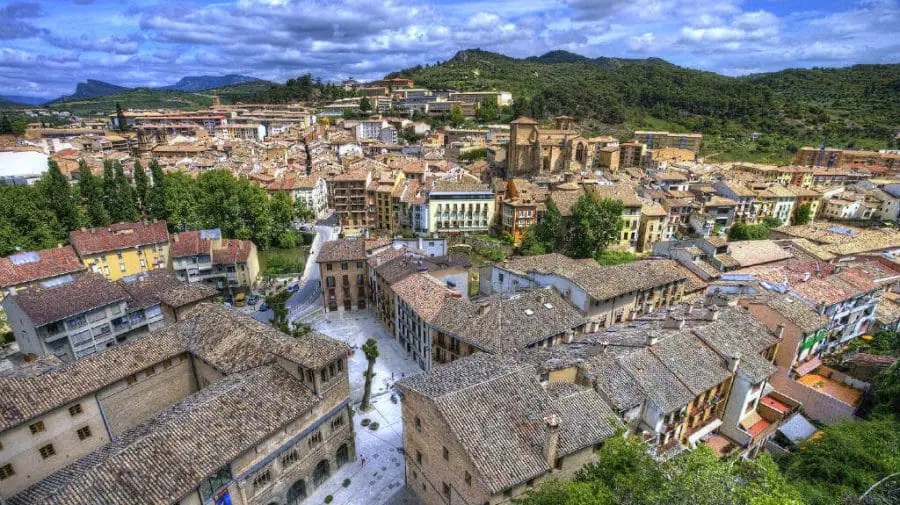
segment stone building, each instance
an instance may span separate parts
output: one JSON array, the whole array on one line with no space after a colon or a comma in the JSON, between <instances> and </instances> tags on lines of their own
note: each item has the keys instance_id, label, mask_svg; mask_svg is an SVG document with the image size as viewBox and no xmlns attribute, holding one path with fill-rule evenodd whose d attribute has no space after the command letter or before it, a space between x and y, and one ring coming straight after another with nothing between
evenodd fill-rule
<instances>
[{"instance_id":1,"label":"stone building","mask_svg":"<svg viewBox=\"0 0 900 505\"><path fill-rule=\"evenodd\" d=\"M7 414L0 424L0 469L0 497L11 505L77 505L153 503L192 505L217 502L238 505L293 504L306 497L338 467L356 458L350 409L346 345L316 333L293 339L262 323L218 305L204 305L187 319L128 343L65 365L51 359L28 363L0 379L0 406Z\"/></svg>"},{"instance_id":2,"label":"stone building","mask_svg":"<svg viewBox=\"0 0 900 505\"><path fill-rule=\"evenodd\" d=\"M646 145L648 149L681 149L693 151L695 153L699 152L702 144L702 134L696 133L672 133L664 131L635 131L634 136L636 142Z\"/></svg>"},{"instance_id":3,"label":"stone building","mask_svg":"<svg viewBox=\"0 0 900 505\"><path fill-rule=\"evenodd\" d=\"M450 503L491 504L507 503L548 478L570 478L586 463L594 460L593 449L612 436L621 425L599 395L592 389L576 383L574 369L543 373L537 365L511 356L494 356L479 354L398 382L403 394L402 413L407 486L424 505L443 505Z\"/></svg>"},{"instance_id":4,"label":"stone building","mask_svg":"<svg viewBox=\"0 0 900 505\"><path fill-rule=\"evenodd\" d=\"M583 260L573 259L557 253L526 257L518 257L504 263L493 265L488 286L482 283L482 292L489 290L509 293L536 286L544 287L551 286L589 318L594 327L608 327L631 319L634 314L649 312L680 303L688 275L674 260L656 260L640 261L612 266L601 266L591 259Z\"/></svg>"},{"instance_id":5,"label":"stone building","mask_svg":"<svg viewBox=\"0 0 900 505\"><path fill-rule=\"evenodd\" d=\"M573 117L561 116L555 118L555 129L541 129L536 120L522 116L510 122L510 140L507 147L507 177L519 177L529 175L543 175L591 170L594 166L594 160L600 149L618 143L615 139L608 137L585 138L575 126Z\"/></svg>"},{"instance_id":6,"label":"stone building","mask_svg":"<svg viewBox=\"0 0 900 505\"><path fill-rule=\"evenodd\" d=\"M316 259L320 272L320 281L324 308L328 311L339 311L361 310L366 308L368 299L367 288L366 244L364 240L341 239L324 243Z\"/></svg>"}]
</instances>

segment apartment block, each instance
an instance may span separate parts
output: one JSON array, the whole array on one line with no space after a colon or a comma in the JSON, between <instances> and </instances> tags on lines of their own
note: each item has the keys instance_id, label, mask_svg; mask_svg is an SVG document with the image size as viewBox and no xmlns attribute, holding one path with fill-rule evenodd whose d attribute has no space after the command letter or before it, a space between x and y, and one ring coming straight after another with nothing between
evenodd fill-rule
<instances>
[{"instance_id":1,"label":"apartment block","mask_svg":"<svg viewBox=\"0 0 900 505\"><path fill-rule=\"evenodd\" d=\"M109 280L114 280L169 266L169 237L165 221L153 221L155 222L115 223L104 229L100 228L83 229L70 232L70 242L84 265L93 272L101 274Z\"/></svg>"},{"instance_id":2,"label":"apartment block","mask_svg":"<svg viewBox=\"0 0 900 505\"><path fill-rule=\"evenodd\" d=\"M331 191L334 209L339 217L341 226L347 228L366 228L372 225L369 220L366 189L372 181L372 172L363 168L342 173L334 177L333 184Z\"/></svg>"},{"instance_id":3,"label":"apartment block","mask_svg":"<svg viewBox=\"0 0 900 505\"><path fill-rule=\"evenodd\" d=\"M56 248L18 253L5 257L0 258L0 299L32 287L49 287L55 284L69 281L79 274L84 272L85 268L71 246L61 246Z\"/></svg>"},{"instance_id":4,"label":"apartment block","mask_svg":"<svg viewBox=\"0 0 900 505\"><path fill-rule=\"evenodd\" d=\"M488 231L494 220L495 204L494 195L489 186L470 176L460 176L456 178L436 181L428 197L429 224L428 233L447 234L470 233L483 233Z\"/></svg>"},{"instance_id":5,"label":"apartment block","mask_svg":"<svg viewBox=\"0 0 900 505\"><path fill-rule=\"evenodd\" d=\"M211 299L216 292L202 286L190 287L176 280L170 272L158 270L112 282L95 273L87 273L71 281L48 288L33 288L6 298L2 303L20 350L26 356L53 356L64 361L70 361L99 352L154 330L178 318L197 303Z\"/></svg>"},{"instance_id":6,"label":"apartment block","mask_svg":"<svg viewBox=\"0 0 900 505\"><path fill-rule=\"evenodd\" d=\"M248 240L223 239L220 229L183 232L171 235L171 246L172 268L179 280L191 283L201 283L214 287L220 291L231 290L254 290L258 284L260 271L257 249L254 243Z\"/></svg>"},{"instance_id":7,"label":"apartment block","mask_svg":"<svg viewBox=\"0 0 900 505\"><path fill-rule=\"evenodd\" d=\"M696 133L672 133L664 131L634 131L634 141L643 144L649 149L662 149L669 148L690 150L695 153L699 152L702 144L702 134Z\"/></svg>"},{"instance_id":8,"label":"apartment block","mask_svg":"<svg viewBox=\"0 0 900 505\"><path fill-rule=\"evenodd\" d=\"M364 240L341 239L327 242L323 244L316 261L320 270L320 281L324 308L328 311L339 311L362 310L367 307L367 281L366 246Z\"/></svg>"}]
</instances>

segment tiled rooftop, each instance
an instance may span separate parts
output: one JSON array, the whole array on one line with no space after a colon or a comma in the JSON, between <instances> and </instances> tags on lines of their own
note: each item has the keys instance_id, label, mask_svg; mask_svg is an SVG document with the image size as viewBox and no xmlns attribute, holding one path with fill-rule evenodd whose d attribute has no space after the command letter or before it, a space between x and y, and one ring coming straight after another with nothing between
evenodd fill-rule
<instances>
[{"instance_id":1,"label":"tiled rooftop","mask_svg":"<svg viewBox=\"0 0 900 505\"><path fill-rule=\"evenodd\" d=\"M85 269L71 246L66 246L27 253L20 253L0 258L0 288L36 281L78 272Z\"/></svg>"},{"instance_id":2,"label":"tiled rooftop","mask_svg":"<svg viewBox=\"0 0 900 505\"><path fill-rule=\"evenodd\" d=\"M146 245L166 243L169 239L165 220L149 223L140 222L132 223L122 223L112 224L106 228L92 228L87 230L70 232L70 241L80 256L132 248Z\"/></svg>"},{"instance_id":3,"label":"tiled rooftop","mask_svg":"<svg viewBox=\"0 0 900 505\"><path fill-rule=\"evenodd\" d=\"M357 261L366 259L365 240L360 240L341 239L324 242L316 259L317 263L321 263L339 261Z\"/></svg>"}]
</instances>

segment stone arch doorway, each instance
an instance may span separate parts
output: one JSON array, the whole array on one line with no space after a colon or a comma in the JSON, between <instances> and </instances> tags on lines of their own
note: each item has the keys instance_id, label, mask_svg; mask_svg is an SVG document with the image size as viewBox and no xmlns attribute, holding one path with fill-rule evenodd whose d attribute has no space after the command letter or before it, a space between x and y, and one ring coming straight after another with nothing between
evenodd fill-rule
<instances>
[{"instance_id":1,"label":"stone arch doorway","mask_svg":"<svg viewBox=\"0 0 900 505\"><path fill-rule=\"evenodd\" d=\"M287 505L298 505L301 501L307 497L307 493L305 481L302 479L298 479L289 489L287 495Z\"/></svg>"},{"instance_id":2,"label":"stone arch doorway","mask_svg":"<svg viewBox=\"0 0 900 505\"><path fill-rule=\"evenodd\" d=\"M349 451L348 447L346 443L343 443L338 449L336 453L336 466L339 468L345 464L349 461Z\"/></svg>"},{"instance_id":3,"label":"stone arch doorway","mask_svg":"<svg viewBox=\"0 0 900 505\"><path fill-rule=\"evenodd\" d=\"M321 460L316 466L313 473L313 482L316 487L320 486L330 475L330 465L328 460Z\"/></svg>"}]
</instances>

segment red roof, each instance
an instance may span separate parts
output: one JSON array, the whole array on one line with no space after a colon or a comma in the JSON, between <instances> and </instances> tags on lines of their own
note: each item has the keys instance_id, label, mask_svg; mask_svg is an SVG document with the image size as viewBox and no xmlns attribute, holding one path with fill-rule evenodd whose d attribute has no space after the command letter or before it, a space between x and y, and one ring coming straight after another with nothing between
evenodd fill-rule
<instances>
[{"instance_id":1,"label":"red roof","mask_svg":"<svg viewBox=\"0 0 900 505\"><path fill-rule=\"evenodd\" d=\"M83 270L84 267L71 246L41 250L30 254L32 261L21 261L17 258L25 259L27 253L22 253L0 258L0 287L7 287L51 278Z\"/></svg>"},{"instance_id":2,"label":"red roof","mask_svg":"<svg viewBox=\"0 0 900 505\"><path fill-rule=\"evenodd\" d=\"M751 437L755 437L771 425L771 422L761 417L760 420L753 424L748 431Z\"/></svg>"},{"instance_id":3,"label":"red roof","mask_svg":"<svg viewBox=\"0 0 900 505\"><path fill-rule=\"evenodd\" d=\"M140 222L132 223L121 223L113 224L106 228L94 228L87 230L70 232L70 241L80 256L104 252L122 250L140 246L168 242L168 234L165 220L151 223Z\"/></svg>"},{"instance_id":4,"label":"red roof","mask_svg":"<svg viewBox=\"0 0 900 505\"><path fill-rule=\"evenodd\" d=\"M221 247L213 249L212 260L212 264L225 264L243 262L247 261L254 244L250 240L223 239L221 243Z\"/></svg>"},{"instance_id":5,"label":"red roof","mask_svg":"<svg viewBox=\"0 0 900 505\"><path fill-rule=\"evenodd\" d=\"M188 231L175 234L172 237L170 248L170 255L174 258L189 256L195 256L202 253L210 253L211 243L209 239L201 239L200 231Z\"/></svg>"}]
</instances>

